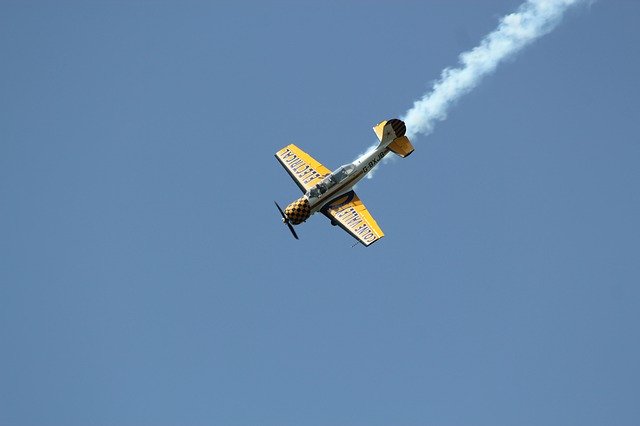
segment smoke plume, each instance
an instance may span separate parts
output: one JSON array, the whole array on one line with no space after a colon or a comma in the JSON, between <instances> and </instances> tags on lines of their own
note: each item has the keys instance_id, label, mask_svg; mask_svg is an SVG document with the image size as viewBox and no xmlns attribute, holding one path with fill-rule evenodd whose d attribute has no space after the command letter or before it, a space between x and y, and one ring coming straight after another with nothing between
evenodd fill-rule
<instances>
[{"instance_id":1,"label":"smoke plume","mask_svg":"<svg viewBox=\"0 0 640 426\"><path fill-rule=\"evenodd\" d=\"M401 118L406 124L408 137L412 140L418 134L427 135L432 132L436 122L446 119L448 109L463 95L469 92L479 84L483 77L494 71L500 62L512 56L529 44L552 30L560 21L564 12L572 5L588 0L526 0L516 12L505 16L501 19L497 28L482 39L478 46L469 51L463 52L459 57L459 66L455 68L447 68L442 71L440 79L434 83L431 90L422 96Z\"/></svg>"},{"instance_id":2,"label":"smoke plume","mask_svg":"<svg viewBox=\"0 0 640 426\"><path fill-rule=\"evenodd\" d=\"M559 22L563 14L569 6L578 3L583 0L528 0L519 7L518 11L502 18L496 30L484 37L478 46L469 51L462 53L459 57L460 66L456 68L447 68L443 71L439 80L434 83L431 91L427 93L408 110L402 118L407 126L407 134L410 139L417 134L427 135L431 133L436 122L446 119L447 110L456 100L476 87L484 76L494 71L500 62L516 53L535 40L551 31Z\"/></svg>"}]
</instances>

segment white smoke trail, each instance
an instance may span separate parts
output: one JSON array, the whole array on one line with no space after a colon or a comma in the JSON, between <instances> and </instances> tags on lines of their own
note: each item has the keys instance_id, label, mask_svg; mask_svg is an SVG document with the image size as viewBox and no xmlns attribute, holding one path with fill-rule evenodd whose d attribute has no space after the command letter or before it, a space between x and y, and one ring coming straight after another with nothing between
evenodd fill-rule
<instances>
[{"instance_id":1,"label":"white smoke trail","mask_svg":"<svg viewBox=\"0 0 640 426\"><path fill-rule=\"evenodd\" d=\"M460 54L459 59L460 66L456 68L446 68L442 73L440 79L434 83L432 89L428 92L409 109L401 119L407 124L407 136L411 139L418 134L427 135L432 132L436 122L446 120L448 108L463 95L469 92L479 84L483 77L494 71L500 62L512 56L529 44L552 30L560 21L564 12L572 5L588 0L527 0L516 12L503 17L497 28L482 39L479 45L469 51Z\"/></svg>"},{"instance_id":2,"label":"white smoke trail","mask_svg":"<svg viewBox=\"0 0 640 426\"><path fill-rule=\"evenodd\" d=\"M416 101L411 109L406 112L403 118L407 126L407 134L409 138L418 134L427 135L432 132L435 122L444 120L448 109L457 99L477 86L483 77L494 71L500 62L516 53L539 37L548 33L557 25L566 9L582 0L529 0L519 7L518 11L502 18L497 29L489 34L473 49L460 55L459 59L461 66L453 69L448 68L443 71L440 79L433 86L432 90Z\"/></svg>"}]
</instances>

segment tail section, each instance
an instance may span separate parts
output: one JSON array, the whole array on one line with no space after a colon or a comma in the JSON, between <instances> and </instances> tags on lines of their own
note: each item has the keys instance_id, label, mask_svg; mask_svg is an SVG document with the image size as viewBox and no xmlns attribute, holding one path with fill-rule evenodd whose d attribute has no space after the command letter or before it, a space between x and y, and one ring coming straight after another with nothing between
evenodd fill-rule
<instances>
[{"instance_id":1,"label":"tail section","mask_svg":"<svg viewBox=\"0 0 640 426\"><path fill-rule=\"evenodd\" d=\"M403 158L411 154L414 150L414 148L407 137L405 136L406 130L406 125L402 120L396 119L392 119L378 123L373 129L380 141L379 145L388 145L388 148L393 152Z\"/></svg>"},{"instance_id":2,"label":"tail section","mask_svg":"<svg viewBox=\"0 0 640 426\"><path fill-rule=\"evenodd\" d=\"M409 140L405 135L401 137L397 138L387 146L391 151L403 158L409 156L414 150L414 148Z\"/></svg>"}]
</instances>

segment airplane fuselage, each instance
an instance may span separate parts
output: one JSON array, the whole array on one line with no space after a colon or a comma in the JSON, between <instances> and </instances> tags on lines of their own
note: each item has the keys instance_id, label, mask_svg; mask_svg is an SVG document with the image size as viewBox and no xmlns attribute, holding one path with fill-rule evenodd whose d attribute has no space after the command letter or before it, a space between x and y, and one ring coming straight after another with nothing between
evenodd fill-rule
<instances>
[{"instance_id":1,"label":"airplane fuselage","mask_svg":"<svg viewBox=\"0 0 640 426\"><path fill-rule=\"evenodd\" d=\"M306 192L304 197L308 199L311 207L311 215L320 210L329 202L342 195L350 191L356 183L366 176L385 156L389 151L388 145L381 145L365 157L362 157L351 163L335 170L315 187ZM342 169L351 167L354 168L345 177L332 185L326 180L329 179ZM313 190L324 184L326 181L327 187L326 191L322 193Z\"/></svg>"}]
</instances>

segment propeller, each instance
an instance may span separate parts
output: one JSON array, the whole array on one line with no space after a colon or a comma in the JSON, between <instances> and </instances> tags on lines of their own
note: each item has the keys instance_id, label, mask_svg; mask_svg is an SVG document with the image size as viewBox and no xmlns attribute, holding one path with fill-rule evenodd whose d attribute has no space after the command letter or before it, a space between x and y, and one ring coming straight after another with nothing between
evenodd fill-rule
<instances>
[{"instance_id":1,"label":"propeller","mask_svg":"<svg viewBox=\"0 0 640 426\"><path fill-rule=\"evenodd\" d=\"M275 204L279 211L282 216L282 222L286 224L293 235L295 239L299 239L294 229L289 220L283 211L278 204L274 201Z\"/></svg>"}]
</instances>

